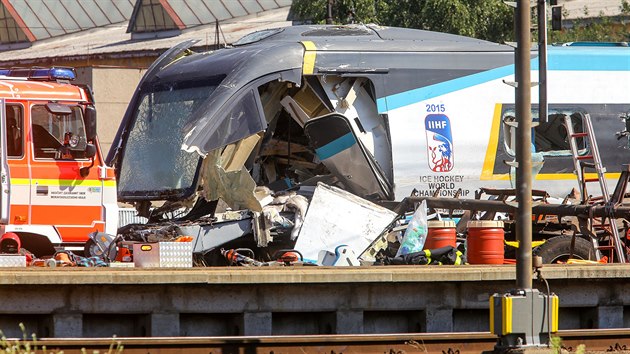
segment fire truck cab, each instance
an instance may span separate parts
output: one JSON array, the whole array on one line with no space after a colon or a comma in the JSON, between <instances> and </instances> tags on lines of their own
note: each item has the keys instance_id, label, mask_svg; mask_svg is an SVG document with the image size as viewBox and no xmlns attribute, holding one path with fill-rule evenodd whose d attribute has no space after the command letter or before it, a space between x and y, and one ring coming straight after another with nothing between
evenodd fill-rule
<instances>
[{"instance_id":1,"label":"fire truck cab","mask_svg":"<svg viewBox=\"0 0 630 354\"><path fill-rule=\"evenodd\" d=\"M90 232L98 231L116 234L118 218L114 170L105 166L96 131L96 113L93 96L89 87L69 83L76 78L73 68L17 69L0 70L0 99L1 157L0 229L1 233L12 232L19 236L22 247L38 256L51 255L58 249L83 250Z\"/></svg>"}]
</instances>

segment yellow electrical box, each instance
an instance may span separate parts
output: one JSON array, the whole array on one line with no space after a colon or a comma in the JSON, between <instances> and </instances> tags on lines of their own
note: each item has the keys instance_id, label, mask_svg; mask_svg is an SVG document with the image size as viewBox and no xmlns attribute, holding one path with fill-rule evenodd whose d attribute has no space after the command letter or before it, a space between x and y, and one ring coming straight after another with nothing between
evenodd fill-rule
<instances>
[{"instance_id":1,"label":"yellow electrical box","mask_svg":"<svg viewBox=\"0 0 630 354\"><path fill-rule=\"evenodd\" d=\"M504 294L495 294L490 297L490 332L500 337L501 341L507 347L526 345L537 345L547 343L550 333L555 333L558 329L559 298L556 294L547 295L540 292L536 289L526 289ZM534 328L539 329L541 333L531 333Z\"/></svg>"}]
</instances>

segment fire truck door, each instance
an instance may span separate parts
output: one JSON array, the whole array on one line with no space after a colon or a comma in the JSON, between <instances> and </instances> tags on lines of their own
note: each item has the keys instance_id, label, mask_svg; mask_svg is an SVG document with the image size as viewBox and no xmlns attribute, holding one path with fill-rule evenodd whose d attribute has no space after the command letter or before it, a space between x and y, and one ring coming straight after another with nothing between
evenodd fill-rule
<instances>
[{"instance_id":1,"label":"fire truck door","mask_svg":"<svg viewBox=\"0 0 630 354\"><path fill-rule=\"evenodd\" d=\"M81 176L81 168L90 165L91 161L87 153L87 143L82 108L78 105L46 104L35 104L30 107L33 159L31 166L32 179L31 190L31 225L52 225L59 235L45 234L56 243L59 236L62 243L84 243L89 233L95 231L104 231L104 224L102 214L102 183L98 178L98 168L91 168L85 176Z\"/></svg>"},{"instance_id":2,"label":"fire truck door","mask_svg":"<svg viewBox=\"0 0 630 354\"><path fill-rule=\"evenodd\" d=\"M1 184L0 195L0 229L4 225L8 224L9 220L10 208L10 176L7 157L7 129L5 115L5 100L0 98L0 137L1 141L0 146L0 180Z\"/></svg>"}]
</instances>

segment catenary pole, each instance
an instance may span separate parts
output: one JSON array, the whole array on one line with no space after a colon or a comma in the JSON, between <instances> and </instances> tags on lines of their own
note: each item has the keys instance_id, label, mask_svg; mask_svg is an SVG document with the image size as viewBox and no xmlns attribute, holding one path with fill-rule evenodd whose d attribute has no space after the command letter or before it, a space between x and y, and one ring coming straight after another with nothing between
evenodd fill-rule
<instances>
[{"instance_id":1,"label":"catenary pole","mask_svg":"<svg viewBox=\"0 0 630 354\"><path fill-rule=\"evenodd\" d=\"M516 195L518 203L516 219L516 235L519 242L516 263L517 289L531 289L532 285L532 193L531 128L531 85L530 62L530 29L531 25L530 14L530 0L519 0L517 4L515 21L516 27L517 47L515 53L516 109L517 128L516 155L517 168L516 173Z\"/></svg>"},{"instance_id":2,"label":"catenary pole","mask_svg":"<svg viewBox=\"0 0 630 354\"><path fill-rule=\"evenodd\" d=\"M547 122L548 111L547 90L547 18L546 14L547 8L546 4L547 0L538 0L537 11L538 32L539 80L539 122L542 123Z\"/></svg>"},{"instance_id":3,"label":"catenary pole","mask_svg":"<svg viewBox=\"0 0 630 354\"><path fill-rule=\"evenodd\" d=\"M328 0L327 3L326 14L327 12L326 19L326 24L333 24L332 12L333 2L335 0Z\"/></svg>"}]
</instances>

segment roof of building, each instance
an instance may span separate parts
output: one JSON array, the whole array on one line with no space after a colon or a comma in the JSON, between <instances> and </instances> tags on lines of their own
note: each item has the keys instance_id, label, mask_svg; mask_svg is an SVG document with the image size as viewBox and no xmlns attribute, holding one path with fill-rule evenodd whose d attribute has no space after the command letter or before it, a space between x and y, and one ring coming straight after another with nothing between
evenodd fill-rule
<instances>
[{"instance_id":1,"label":"roof of building","mask_svg":"<svg viewBox=\"0 0 630 354\"><path fill-rule=\"evenodd\" d=\"M259 13L221 21L218 36L215 24L196 26L173 33L171 37L159 38L165 33L157 32L143 38L132 38L132 34L127 32L128 21L73 33L45 40L34 41L29 48L21 48L0 52L0 63L12 63L19 62L27 66L30 61L36 62L41 59L64 56L86 57L103 55L107 54L124 55L132 53L160 52L187 39L199 39L198 46L204 46L209 49L214 48L218 38L220 44L231 43L248 33L259 30L273 28L290 26L291 22L286 20L290 6L284 6Z\"/></svg>"},{"instance_id":2,"label":"roof of building","mask_svg":"<svg viewBox=\"0 0 630 354\"><path fill-rule=\"evenodd\" d=\"M24 65L35 64L43 59L66 57L89 58L93 56L142 56L150 52L156 54L187 39L199 39L198 45L213 49L216 43L232 43L247 33L265 29L290 26L291 22L287 20L292 0L1 0L0 5L0 65ZM559 5L563 5L566 20L604 15L612 16L621 15L621 0L559 0ZM221 24L217 32L216 23Z\"/></svg>"},{"instance_id":3,"label":"roof of building","mask_svg":"<svg viewBox=\"0 0 630 354\"><path fill-rule=\"evenodd\" d=\"M154 1L137 1L128 26L128 32L137 33L171 30L180 30L227 20L250 15L291 5L291 0L242 0L238 1L230 0L170 0Z\"/></svg>"},{"instance_id":4,"label":"roof of building","mask_svg":"<svg viewBox=\"0 0 630 354\"><path fill-rule=\"evenodd\" d=\"M0 44L5 45L19 43L27 43L65 35L93 28L129 21L134 5L132 0L34 0L5 0L0 3Z\"/></svg>"}]
</instances>

